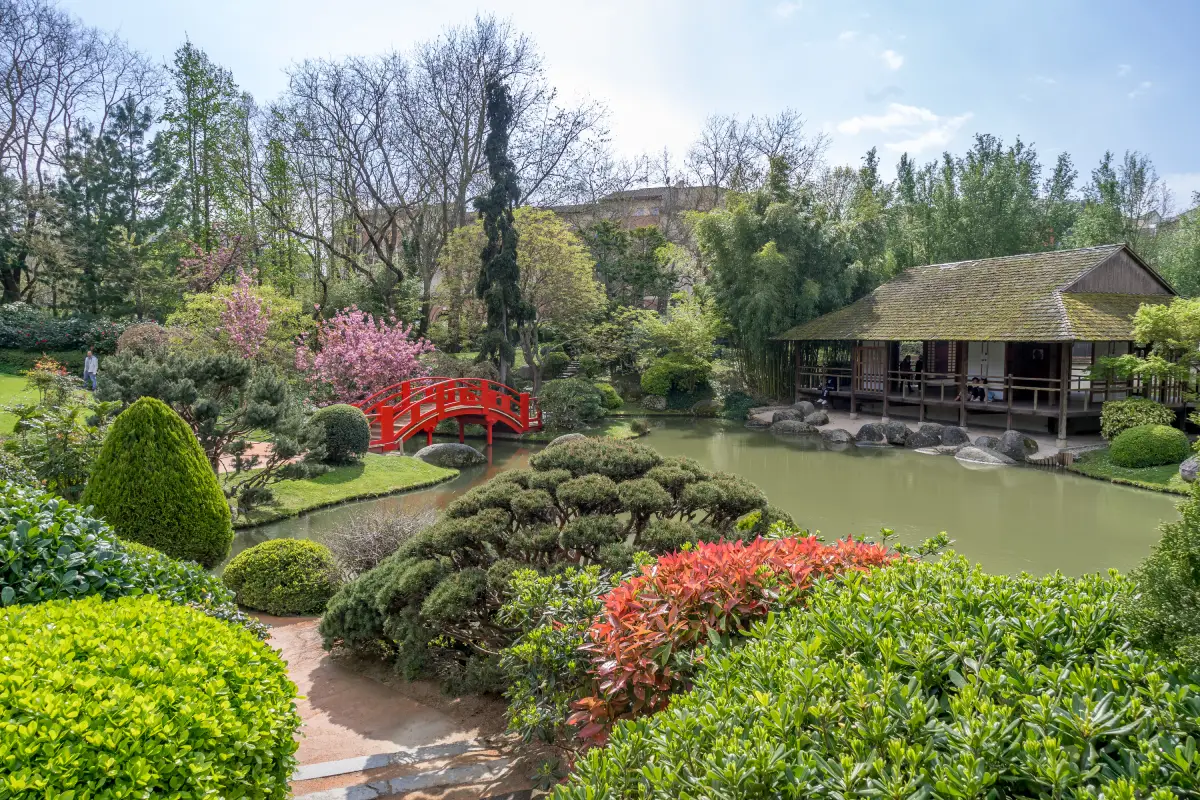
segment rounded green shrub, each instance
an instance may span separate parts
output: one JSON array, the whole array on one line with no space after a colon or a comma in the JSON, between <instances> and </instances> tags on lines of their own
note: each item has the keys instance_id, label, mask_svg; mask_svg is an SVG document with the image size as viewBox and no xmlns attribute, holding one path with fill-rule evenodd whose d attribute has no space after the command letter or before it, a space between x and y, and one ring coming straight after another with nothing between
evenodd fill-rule
<instances>
[{"instance_id":1,"label":"rounded green shrub","mask_svg":"<svg viewBox=\"0 0 1200 800\"><path fill-rule=\"evenodd\" d=\"M291 539L276 539L267 541L243 551L233 558L224 571L223 578L225 585L234 592L237 603L244 607L277 615L321 613L340 584L338 565L329 549L314 541Z\"/></svg>"},{"instance_id":2,"label":"rounded green shrub","mask_svg":"<svg viewBox=\"0 0 1200 800\"><path fill-rule=\"evenodd\" d=\"M1126 430L1148 424L1171 425L1175 422L1175 412L1158 402L1143 397L1134 397L1129 399L1108 401L1103 405L1101 421L1101 433L1104 438L1111 441Z\"/></svg>"},{"instance_id":3,"label":"rounded green shrub","mask_svg":"<svg viewBox=\"0 0 1200 800\"><path fill-rule=\"evenodd\" d=\"M1138 468L1180 463L1187 458L1191 451L1189 440L1181 430L1164 425L1151 424L1139 426L1125 430L1113 440L1110 449L1110 460L1118 466L1128 468Z\"/></svg>"},{"instance_id":4,"label":"rounded green shrub","mask_svg":"<svg viewBox=\"0 0 1200 800\"><path fill-rule=\"evenodd\" d=\"M589 381L573 378L548 381L542 385L539 394L539 405L543 412L547 427L559 430L572 430L604 417L605 410L603 393Z\"/></svg>"},{"instance_id":5,"label":"rounded green shrub","mask_svg":"<svg viewBox=\"0 0 1200 800\"><path fill-rule=\"evenodd\" d=\"M157 399L143 397L124 410L110 427L82 497L82 504L93 506L95 513L109 523L121 538L148 545L172 557L195 561L210 568L226 558L233 538L230 510L216 477L191 429L174 411Z\"/></svg>"},{"instance_id":6,"label":"rounded green shrub","mask_svg":"<svg viewBox=\"0 0 1200 800\"><path fill-rule=\"evenodd\" d=\"M544 380L551 380L559 377L570 362L570 357L564 352L560 350L556 350L546 354L543 359L541 369L541 375Z\"/></svg>"},{"instance_id":7,"label":"rounded green shrub","mask_svg":"<svg viewBox=\"0 0 1200 800\"><path fill-rule=\"evenodd\" d=\"M712 647L697 672L691 690L654 715L617 723L606 746L593 748L577 761L572 776L552 795L558 800L593 798L759 797L1116 798L1179 798L1200 795L1195 743L1200 731L1193 671L1132 645L1122 606L1129 593L1127 582L1094 575L1081 578L988 575L958 558L932 563L900 560L891 567L814 583L805 607L777 613L754 625L743 645Z\"/></svg>"},{"instance_id":8,"label":"rounded green shrub","mask_svg":"<svg viewBox=\"0 0 1200 800\"><path fill-rule=\"evenodd\" d=\"M593 385L601 392L603 405L606 410L615 410L620 408L624 402L620 395L610 383L598 382Z\"/></svg>"},{"instance_id":9,"label":"rounded green shrub","mask_svg":"<svg viewBox=\"0 0 1200 800\"><path fill-rule=\"evenodd\" d=\"M324 447L325 455L324 460L331 464L342 464L353 463L368 451L370 443L370 427L366 415L359 408L346 404L336 404L319 409L312 415L309 424L320 431L320 440Z\"/></svg>"},{"instance_id":10,"label":"rounded green shrub","mask_svg":"<svg viewBox=\"0 0 1200 800\"><path fill-rule=\"evenodd\" d=\"M5 664L0 673L0 797L91 798L286 798L297 745L294 735L301 722L294 705L296 691L278 654L244 631L150 595L107 601L93 597L0 609L0 648Z\"/></svg>"},{"instance_id":11,"label":"rounded green shrub","mask_svg":"<svg viewBox=\"0 0 1200 800\"><path fill-rule=\"evenodd\" d=\"M699 387L707 385L712 372L712 364L694 356L682 353L668 353L654 361L641 377L641 388L647 394L666 397L672 390L683 393L692 393Z\"/></svg>"}]
</instances>

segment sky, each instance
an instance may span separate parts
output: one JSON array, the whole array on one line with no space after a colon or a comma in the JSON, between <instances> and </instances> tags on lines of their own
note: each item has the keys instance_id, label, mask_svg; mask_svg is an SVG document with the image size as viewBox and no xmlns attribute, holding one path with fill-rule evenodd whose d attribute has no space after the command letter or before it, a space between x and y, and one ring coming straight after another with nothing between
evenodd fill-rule
<instances>
[{"instance_id":1,"label":"sky","mask_svg":"<svg viewBox=\"0 0 1200 800\"><path fill-rule=\"evenodd\" d=\"M607 105L614 147L628 155L669 149L681 157L709 114L771 114L788 107L803 113L809 129L830 135L829 161L857 165L868 148L877 146L887 175L903 151L923 162L965 150L977 131L1035 144L1047 173L1059 151L1071 153L1082 184L1105 151L1138 150L1150 155L1182 209L1200 187L1200 55L1195 47L1200 26L1200 0L1009 0L1003 3L968 0L676 0L580 2L573 0L350 0L59 0L62 6L91 25L118 31L134 46L165 62L187 37L232 71L238 84L266 104L286 87L288 66L304 60L405 50L483 12L509 19L539 43L548 77L564 98L587 97Z\"/></svg>"}]
</instances>

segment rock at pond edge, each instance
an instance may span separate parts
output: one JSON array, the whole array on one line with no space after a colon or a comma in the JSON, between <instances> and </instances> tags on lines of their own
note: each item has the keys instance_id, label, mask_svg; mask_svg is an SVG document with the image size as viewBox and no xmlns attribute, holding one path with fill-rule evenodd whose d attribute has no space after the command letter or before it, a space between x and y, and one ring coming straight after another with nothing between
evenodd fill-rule
<instances>
[{"instance_id":1,"label":"rock at pond edge","mask_svg":"<svg viewBox=\"0 0 1200 800\"><path fill-rule=\"evenodd\" d=\"M415 453L413 457L434 465L445 468L459 468L486 463L487 459L485 455L471 446L460 443L439 443L422 448Z\"/></svg>"}]
</instances>

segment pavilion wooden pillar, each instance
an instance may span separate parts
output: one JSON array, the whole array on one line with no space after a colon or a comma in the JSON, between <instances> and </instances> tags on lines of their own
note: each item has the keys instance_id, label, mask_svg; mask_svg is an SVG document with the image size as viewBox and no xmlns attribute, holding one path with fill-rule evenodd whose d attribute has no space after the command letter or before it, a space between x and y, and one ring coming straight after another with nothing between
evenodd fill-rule
<instances>
[{"instance_id":1,"label":"pavilion wooden pillar","mask_svg":"<svg viewBox=\"0 0 1200 800\"><path fill-rule=\"evenodd\" d=\"M959 426L966 428L967 420L966 402L967 398L967 369L968 347L966 342L958 341L954 343L956 348L956 375L958 384L959 406Z\"/></svg>"},{"instance_id":2,"label":"pavilion wooden pillar","mask_svg":"<svg viewBox=\"0 0 1200 800\"><path fill-rule=\"evenodd\" d=\"M1060 450L1065 449L1067 442L1067 425L1070 394L1071 358L1073 342L1064 342L1060 344L1059 365L1059 402L1058 425L1055 446Z\"/></svg>"},{"instance_id":3,"label":"pavilion wooden pillar","mask_svg":"<svg viewBox=\"0 0 1200 800\"><path fill-rule=\"evenodd\" d=\"M859 377L859 350L858 341L852 343L851 360L850 409L850 419L854 420L858 418L856 389Z\"/></svg>"}]
</instances>

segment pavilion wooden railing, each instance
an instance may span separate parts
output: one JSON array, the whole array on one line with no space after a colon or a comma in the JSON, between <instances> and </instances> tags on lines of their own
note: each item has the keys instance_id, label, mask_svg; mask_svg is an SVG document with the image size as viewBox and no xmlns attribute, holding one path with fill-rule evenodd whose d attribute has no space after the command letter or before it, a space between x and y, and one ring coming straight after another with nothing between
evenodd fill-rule
<instances>
[{"instance_id":1,"label":"pavilion wooden railing","mask_svg":"<svg viewBox=\"0 0 1200 800\"><path fill-rule=\"evenodd\" d=\"M1005 410L1010 422L1013 414L1049 415L1060 410L1060 400L1063 394L1063 379L1019 376L988 376L969 374L890 370L885 373L864 373L861 367L856 375L849 366L800 365L796 371L796 389L798 393L828 393L841 397L849 396L853 404L860 399L882 402L885 417L891 404L920 404L923 422L925 405L960 406L963 418L967 409ZM1188 389L1177 381L1135 377L1129 380L1093 379L1086 375L1072 375L1067 384L1067 411L1086 412L1099 409L1104 402L1136 396L1148 397L1171 406L1181 405Z\"/></svg>"}]
</instances>

